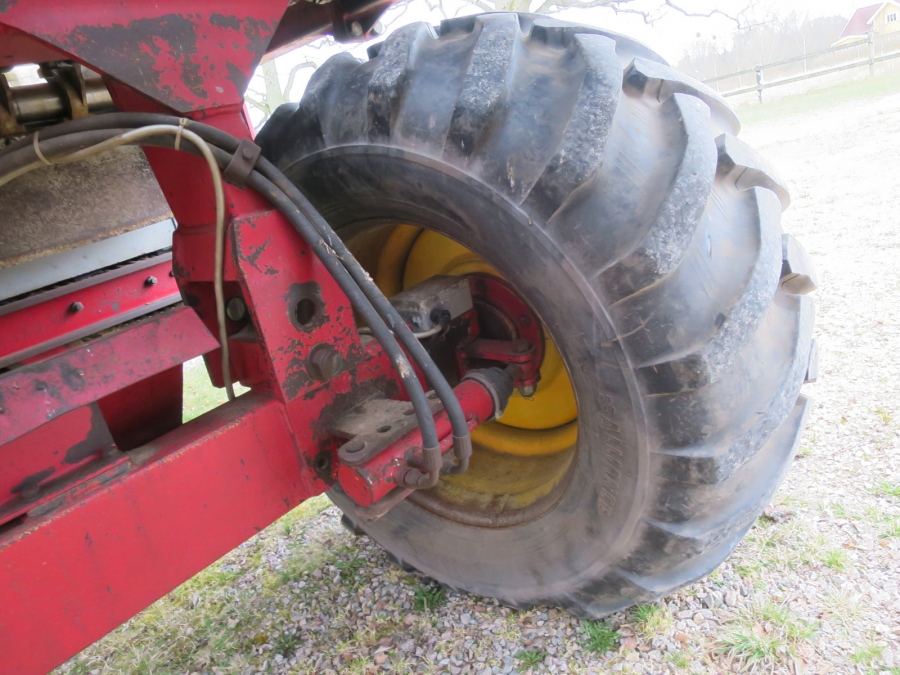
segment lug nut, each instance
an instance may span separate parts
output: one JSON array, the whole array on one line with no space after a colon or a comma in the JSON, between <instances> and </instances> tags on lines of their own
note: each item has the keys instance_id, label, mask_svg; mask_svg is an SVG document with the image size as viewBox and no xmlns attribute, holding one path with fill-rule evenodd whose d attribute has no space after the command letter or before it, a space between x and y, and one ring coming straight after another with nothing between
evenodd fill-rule
<instances>
[{"instance_id":1,"label":"lug nut","mask_svg":"<svg viewBox=\"0 0 900 675\"><path fill-rule=\"evenodd\" d=\"M533 397L536 392L536 385L524 385L517 388L522 397L527 398Z\"/></svg>"},{"instance_id":2,"label":"lug nut","mask_svg":"<svg viewBox=\"0 0 900 675\"><path fill-rule=\"evenodd\" d=\"M237 296L229 299L226 305L226 315L231 321L236 322L242 321L247 316L247 307L242 297L238 297Z\"/></svg>"}]
</instances>

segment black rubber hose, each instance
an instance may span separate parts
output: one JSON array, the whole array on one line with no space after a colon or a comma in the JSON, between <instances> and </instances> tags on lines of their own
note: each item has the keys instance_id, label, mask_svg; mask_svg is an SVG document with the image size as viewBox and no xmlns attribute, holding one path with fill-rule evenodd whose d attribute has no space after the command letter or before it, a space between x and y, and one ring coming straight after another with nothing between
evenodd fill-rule
<instances>
[{"instance_id":1,"label":"black rubber hose","mask_svg":"<svg viewBox=\"0 0 900 675\"><path fill-rule=\"evenodd\" d=\"M253 171L247 183L269 200L288 220L312 249L366 322L396 368L416 413L423 440L423 450L440 449L433 416L424 391L410 364L391 331L341 263L327 246L315 227L288 196L257 171ZM41 152L50 157L73 152L119 135L129 129L96 128L64 134L57 133L40 142ZM9 146L0 156L0 176L40 160L29 142ZM212 150L220 166L226 166L233 155L214 146ZM171 148L175 141L167 139L141 139L141 144ZM186 143L183 150L196 153L192 144ZM438 482L435 475L433 483Z\"/></svg>"},{"instance_id":2,"label":"black rubber hose","mask_svg":"<svg viewBox=\"0 0 900 675\"><path fill-rule=\"evenodd\" d=\"M394 307L378 288L342 241L302 193L273 165L266 158L261 158L257 163L257 170L264 175L276 186L288 195L313 224L328 246L332 248L363 292L422 370L426 380L436 392L448 414L454 438L454 447L459 463L449 473L461 473L467 470L472 446L464 412L446 378Z\"/></svg>"},{"instance_id":3,"label":"black rubber hose","mask_svg":"<svg viewBox=\"0 0 900 675\"><path fill-rule=\"evenodd\" d=\"M288 220L298 233L313 250L348 297L353 306L370 326L374 335L390 358L400 376L415 411L422 435L423 451L426 455L436 448L440 455L439 441L432 412L421 384L390 329L381 319L373 305L361 291L339 259L327 250L327 244L315 229L313 225L287 195L259 172L253 170L247 184L269 200ZM434 477L431 487L437 482L439 471Z\"/></svg>"},{"instance_id":4,"label":"black rubber hose","mask_svg":"<svg viewBox=\"0 0 900 675\"><path fill-rule=\"evenodd\" d=\"M421 369L427 381L437 394L448 414L454 438L454 453L460 463L448 473L461 473L467 470L472 450L472 443L464 413L447 380L387 298L383 295L340 238L298 188L276 167L262 156L257 162L256 169L291 199L335 253L341 263ZM83 118L52 127L45 131L45 139L64 132L56 131L60 127L82 131L114 127L136 127L157 124L178 125L183 118L151 113L111 113ZM185 128L195 132L210 144L218 147L231 155L236 151L239 141L233 135L202 123L189 121ZM28 143L26 138L9 147Z\"/></svg>"}]
</instances>

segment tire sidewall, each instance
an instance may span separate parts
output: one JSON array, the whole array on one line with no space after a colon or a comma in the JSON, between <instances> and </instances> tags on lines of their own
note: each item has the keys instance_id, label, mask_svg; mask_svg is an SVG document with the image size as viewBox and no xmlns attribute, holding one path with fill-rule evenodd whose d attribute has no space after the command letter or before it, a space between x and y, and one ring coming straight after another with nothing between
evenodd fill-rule
<instances>
[{"instance_id":1,"label":"tire sidewall","mask_svg":"<svg viewBox=\"0 0 900 675\"><path fill-rule=\"evenodd\" d=\"M540 316L566 363L578 403L578 450L568 486L557 503L540 517L519 525L502 528L479 528L450 521L411 503L403 501L378 521L358 525L399 559L446 584L520 605L549 603L598 578L630 554L637 525L646 505L650 457L639 389L607 313L592 284L546 233L545 223L536 222L514 204L479 181L440 160L396 148L373 145L355 145L322 150L284 168L285 175L302 188L335 231L362 222L404 222L428 227L457 241L488 261L518 290ZM332 490L332 499L355 521L352 504L337 490Z\"/></svg>"}]
</instances>

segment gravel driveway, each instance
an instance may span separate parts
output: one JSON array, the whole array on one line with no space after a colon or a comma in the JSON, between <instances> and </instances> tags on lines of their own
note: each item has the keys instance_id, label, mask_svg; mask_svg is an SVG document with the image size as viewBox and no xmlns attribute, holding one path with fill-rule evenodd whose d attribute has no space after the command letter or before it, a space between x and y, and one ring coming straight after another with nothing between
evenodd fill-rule
<instances>
[{"instance_id":1,"label":"gravel driveway","mask_svg":"<svg viewBox=\"0 0 900 675\"><path fill-rule=\"evenodd\" d=\"M820 349L820 381L804 390L815 401L799 455L773 503L732 557L710 577L664 599L599 622L583 622L551 607L528 612L512 611L483 598L448 593L416 575L397 570L368 538L355 538L341 527L339 512L321 497L304 505L60 669L67 673L529 673L658 673L667 672L900 673L900 365L900 94L842 104L804 117L788 117L745 128L742 137L762 151L792 183L793 204L784 216L784 228L800 238L815 260L819 274L817 338Z\"/></svg>"}]
</instances>

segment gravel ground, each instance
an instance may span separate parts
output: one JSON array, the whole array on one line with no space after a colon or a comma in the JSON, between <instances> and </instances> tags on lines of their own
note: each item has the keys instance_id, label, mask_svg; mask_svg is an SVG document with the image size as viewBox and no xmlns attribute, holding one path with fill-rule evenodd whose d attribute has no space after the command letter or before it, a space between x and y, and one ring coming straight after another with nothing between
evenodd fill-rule
<instances>
[{"instance_id":1,"label":"gravel ground","mask_svg":"<svg viewBox=\"0 0 900 675\"><path fill-rule=\"evenodd\" d=\"M900 374L896 355L900 345L900 184L896 165L900 152L900 93L879 98L843 104L802 117L788 117L747 128L742 137L763 151L792 182L794 201L784 219L784 228L799 237L815 260L819 274L817 339L820 347L820 381L805 390L814 403L798 458L773 503L732 557L711 576L663 600L596 622L580 621L552 607L526 612L509 610L483 598L448 593L423 578L397 570L369 539L352 537L340 525L340 513L322 498L312 500L59 669L61 673L505 673L661 673L665 672L900 673Z\"/></svg>"}]
</instances>

